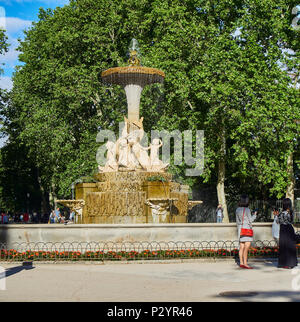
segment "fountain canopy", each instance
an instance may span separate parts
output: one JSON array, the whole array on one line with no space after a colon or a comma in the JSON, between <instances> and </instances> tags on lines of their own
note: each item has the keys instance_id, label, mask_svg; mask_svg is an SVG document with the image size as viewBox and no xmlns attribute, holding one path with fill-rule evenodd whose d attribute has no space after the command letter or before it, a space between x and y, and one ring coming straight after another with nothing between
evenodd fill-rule
<instances>
[{"instance_id":1,"label":"fountain canopy","mask_svg":"<svg viewBox=\"0 0 300 322\"><path fill-rule=\"evenodd\" d=\"M142 87L155 83L163 83L165 76L164 72L155 68L151 68L142 66L141 65L139 57L139 50L137 41L134 39L132 39L129 51L130 58L128 59L129 66L119 67L115 67L104 71L101 75L103 81L108 84L113 84L125 86L130 84L134 85L138 85Z\"/></svg>"},{"instance_id":2,"label":"fountain canopy","mask_svg":"<svg viewBox=\"0 0 300 322\"><path fill-rule=\"evenodd\" d=\"M163 83L165 75L163 72L157 69L140 66L127 66L123 67L119 67L111 68L105 71L101 75L104 82L109 84L113 84L125 86L131 84L138 85L143 87L155 83Z\"/></svg>"}]
</instances>

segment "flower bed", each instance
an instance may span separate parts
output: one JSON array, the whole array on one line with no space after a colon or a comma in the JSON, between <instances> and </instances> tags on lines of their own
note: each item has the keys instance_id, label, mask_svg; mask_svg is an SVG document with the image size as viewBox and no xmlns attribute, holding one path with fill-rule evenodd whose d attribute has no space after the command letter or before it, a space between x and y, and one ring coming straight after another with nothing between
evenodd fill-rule
<instances>
[{"instance_id":1,"label":"flower bed","mask_svg":"<svg viewBox=\"0 0 300 322\"><path fill-rule=\"evenodd\" d=\"M159 260L197 258L225 258L238 256L238 249L229 250L220 248L222 249L198 249L176 250L145 250L137 252L138 251L56 251L45 251L41 250L37 251L27 251L21 252L14 249L6 250L4 249L0 250L0 260L3 261L57 261L66 260L70 261L91 260L97 260L101 261L106 260L142 260L153 259ZM249 249L249 257L277 257L279 251L277 247L259 247L253 248L253 247ZM297 247L297 252L299 255L299 244Z\"/></svg>"}]
</instances>

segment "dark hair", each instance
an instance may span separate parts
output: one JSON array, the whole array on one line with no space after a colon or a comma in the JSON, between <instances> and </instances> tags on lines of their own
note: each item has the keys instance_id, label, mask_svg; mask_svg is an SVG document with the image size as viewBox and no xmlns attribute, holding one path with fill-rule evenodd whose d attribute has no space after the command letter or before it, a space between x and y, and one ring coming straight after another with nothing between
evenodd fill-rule
<instances>
[{"instance_id":1,"label":"dark hair","mask_svg":"<svg viewBox=\"0 0 300 322\"><path fill-rule=\"evenodd\" d=\"M249 199L248 195L244 194L242 196L241 194L239 205L239 207L248 207L249 205Z\"/></svg>"},{"instance_id":2,"label":"dark hair","mask_svg":"<svg viewBox=\"0 0 300 322\"><path fill-rule=\"evenodd\" d=\"M291 199L287 198L286 197L283 201L283 210L286 211L284 210L288 210L292 211L292 203Z\"/></svg>"},{"instance_id":3,"label":"dark hair","mask_svg":"<svg viewBox=\"0 0 300 322\"><path fill-rule=\"evenodd\" d=\"M292 203L291 199L287 198L286 197L283 201L283 211L288 211L290 215L292 223L294 220L294 219L292 207Z\"/></svg>"}]
</instances>

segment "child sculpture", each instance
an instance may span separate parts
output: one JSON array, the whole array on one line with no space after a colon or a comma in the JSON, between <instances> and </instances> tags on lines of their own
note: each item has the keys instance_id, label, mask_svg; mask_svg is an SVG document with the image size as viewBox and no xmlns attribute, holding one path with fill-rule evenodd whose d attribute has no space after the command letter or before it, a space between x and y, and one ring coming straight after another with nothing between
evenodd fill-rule
<instances>
[{"instance_id":1,"label":"child sculpture","mask_svg":"<svg viewBox=\"0 0 300 322\"><path fill-rule=\"evenodd\" d=\"M150 145L150 166L152 171L160 171L165 169L170 165L168 164L164 164L159 158L159 150L162 145L163 145L161 140L156 138L157 139L153 139L152 143Z\"/></svg>"}]
</instances>

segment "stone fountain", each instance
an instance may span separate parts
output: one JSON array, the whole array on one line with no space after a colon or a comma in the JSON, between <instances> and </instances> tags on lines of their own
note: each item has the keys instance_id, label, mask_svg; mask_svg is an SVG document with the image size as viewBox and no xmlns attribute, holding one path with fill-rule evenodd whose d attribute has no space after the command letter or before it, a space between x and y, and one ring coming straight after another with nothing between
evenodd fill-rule
<instances>
[{"instance_id":1,"label":"stone fountain","mask_svg":"<svg viewBox=\"0 0 300 322\"><path fill-rule=\"evenodd\" d=\"M164 164L159 158L159 151L163 143L160 139L154 139L148 147L141 146L141 141L144 135L143 120L140 116L140 100L143 88L154 83L163 83L165 76L164 72L154 68L145 67L140 64L137 41L133 38L130 50L129 66L111 68L103 72L101 76L103 81L107 84L123 86L126 93L128 108L128 117L124 116L125 125L119 138L116 142L108 141L106 145L107 151L106 162L104 166L99 166L99 171L95 176L96 182L90 183L77 183L75 190L76 200L58 200L57 202L66 206L77 213L77 223L90 224L127 224L160 223L186 223L188 211L191 207L201 202L188 202L188 192L187 187L173 181L171 174L167 172L168 164Z\"/></svg>"}]
</instances>

